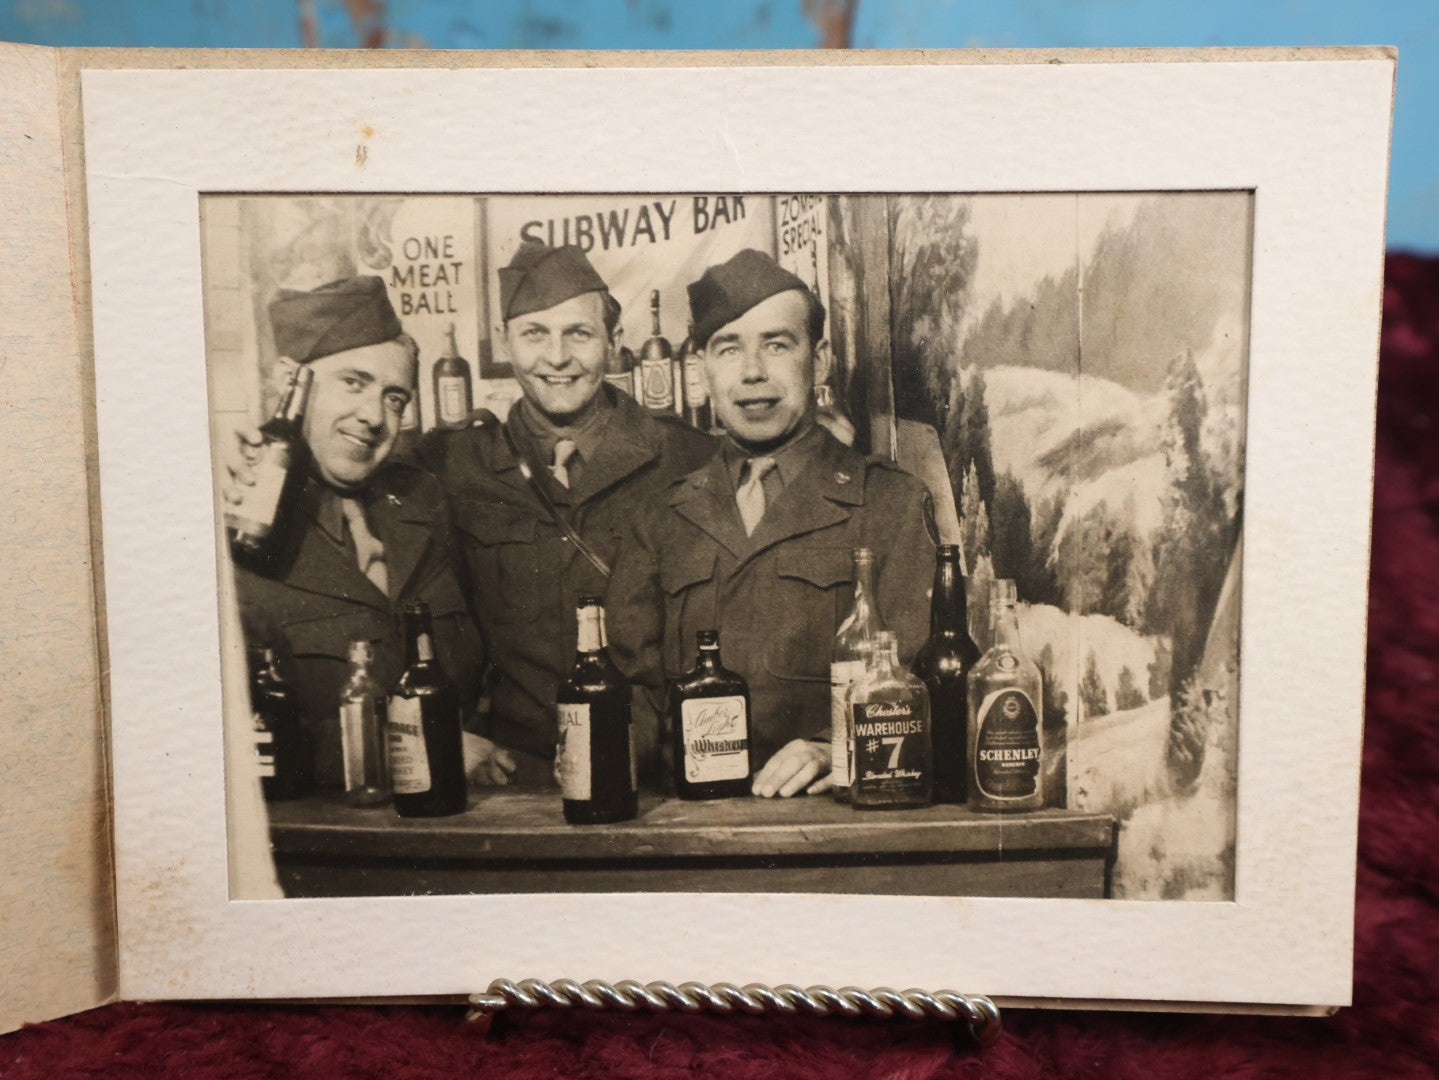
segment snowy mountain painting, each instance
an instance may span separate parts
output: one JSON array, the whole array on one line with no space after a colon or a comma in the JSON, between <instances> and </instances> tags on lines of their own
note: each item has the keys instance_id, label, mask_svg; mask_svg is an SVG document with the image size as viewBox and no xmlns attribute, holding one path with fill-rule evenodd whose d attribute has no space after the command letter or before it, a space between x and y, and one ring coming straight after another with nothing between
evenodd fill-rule
<instances>
[{"instance_id":1,"label":"snowy mountain painting","mask_svg":"<svg viewBox=\"0 0 1439 1080\"><path fill-rule=\"evenodd\" d=\"M1113 195L904 196L891 200L896 416L937 429L960 518L976 640L986 645L989 582L1012 577L1019 588L1023 645L1046 672L1045 727L1050 746L1064 747L1045 783L1052 804L1113 814L1122 823L1112 893L1123 898L1232 899L1238 683L1238 616L1252 201L1247 192Z\"/></svg>"}]
</instances>

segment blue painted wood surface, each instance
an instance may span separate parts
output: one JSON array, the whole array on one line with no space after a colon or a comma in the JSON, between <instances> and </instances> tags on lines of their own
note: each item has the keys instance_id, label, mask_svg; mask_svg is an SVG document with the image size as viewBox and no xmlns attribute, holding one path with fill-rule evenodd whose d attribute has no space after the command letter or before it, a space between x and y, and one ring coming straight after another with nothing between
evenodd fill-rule
<instances>
[{"instance_id":1,"label":"blue painted wood surface","mask_svg":"<svg viewBox=\"0 0 1439 1080\"><path fill-rule=\"evenodd\" d=\"M841 6L832 0L712 0L702 4L673 0L180 0L0 0L0 39L58 46L296 47L301 45L478 48L807 48L820 44L826 27L816 11ZM1212 0L1205 4L1177 4L1167 0L1030 0L1024 3L981 3L970 0L859 0L849 37L857 47L1037 47L1392 44L1400 47L1388 239L1392 248L1439 252L1439 21L1436 0L1383 0L1368 5L1335 0Z\"/></svg>"}]
</instances>

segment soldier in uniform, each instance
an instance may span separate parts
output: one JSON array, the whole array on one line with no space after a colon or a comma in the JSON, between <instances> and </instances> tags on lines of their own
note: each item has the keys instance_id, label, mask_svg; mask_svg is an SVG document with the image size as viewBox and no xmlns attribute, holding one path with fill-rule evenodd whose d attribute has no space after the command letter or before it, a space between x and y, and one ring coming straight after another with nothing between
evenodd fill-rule
<instances>
[{"instance_id":1,"label":"soldier in uniform","mask_svg":"<svg viewBox=\"0 0 1439 1080\"><path fill-rule=\"evenodd\" d=\"M318 784L338 787L343 781L338 715L339 693L347 675L347 648L351 640L368 640L374 649L374 676L381 687L394 683L404 666L397 614L405 601L426 600L432 608L437 657L458 689L466 717L474 711L483 661L481 639L467 609L444 491L432 475L392 457L402 414L416 387L417 349L403 330L378 276L339 280L308 292L283 290L268 309L278 353L310 367L314 377L302 424L312 463L296 518L300 525L271 565L235 568L242 623L250 644L275 646L311 727ZM225 496L239 503L253 478L244 464L236 464ZM248 428L237 433L241 456L259 444L259 432Z\"/></svg>"},{"instance_id":2,"label":"soldier in uniform","mask_svg":"<svg viewBox=\"0 0 1439 1080\"><path fill-rule=\"evenodd\" d=\"M527 241L498 274L506 350L523 394L503 423L481 409L468 428L430 431L420 446L420 459L440 478L450 498L473 598L491 665L480 731L494 742L492 775L511 774L520 782L550 784L557 731L554 706L557 690L574 661L577 633L574 605L581 594L602 594L623 533L647 504L712 455L718 442L671 413L647 409L604 381L621 309L578 246L551 247Z\"/></svg>"},{"instance_id":3,"label":"soldier in uniform","mask_svg":"<svg viewBox=\"0 0 1439 1080\"><path fill-rule=\"evenodd\" d=\"M761 252L746 250L708 271L689 288L696 344L703 349L705 379L727 435L720 453L657 499L625 545L610 586L611 652L625 673L655 691L693 664L696 630L717 629L726 666L743 674L750 687L756 771L753 793L767 797L828 788L829 667L835 632L853 602L852 548L866 546L876 553L878 605L885 627L896 632L907 663L928 633L927 587L933 573L935 535L932 505L924 485L886 459L861 456L816 423L813 386L826 377L830 360L822 305L804 283Z\"/></svg>"}]
</instances>

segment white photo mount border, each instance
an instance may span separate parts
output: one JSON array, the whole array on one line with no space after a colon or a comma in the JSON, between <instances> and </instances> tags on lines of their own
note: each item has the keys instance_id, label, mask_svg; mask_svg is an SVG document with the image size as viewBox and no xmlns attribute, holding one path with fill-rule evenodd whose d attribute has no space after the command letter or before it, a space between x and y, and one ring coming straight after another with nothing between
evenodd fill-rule
<instances>
[{"instance_id":1,"label":"white photo mount border","mask_svg":"<svg viewBox=\"0 0 1439 1080\"><path fill-rule=\"evenodd\" d=\"M944 987L1003 998L1338 1006L1350 1001L1374 412L1393 52L1365 49L1251 54L882 54L770 58L717 54L654 61L638 55L426 56L412 67L296 70L315 56L237 54L246 70L82 71L108 635L121 990L123 997L354 997L468 993L500 976ZM226 192L1089 192L1252 189L1255 193L1242 612L1236 900L1188 903L839 895L565 895L230 901L228 885L215 534L200 267L199 195ZM632 139L669 152L637 154Z\"/></svg>"}]
</instances>

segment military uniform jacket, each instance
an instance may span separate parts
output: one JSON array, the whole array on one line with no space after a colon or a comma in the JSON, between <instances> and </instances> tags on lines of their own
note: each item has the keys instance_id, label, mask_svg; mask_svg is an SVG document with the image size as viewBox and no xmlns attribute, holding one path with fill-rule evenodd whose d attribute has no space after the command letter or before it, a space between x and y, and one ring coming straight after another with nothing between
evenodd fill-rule
<instances>
[{"instance_id":1,"label":"military uniform jacket","mask_svg":"<svg viewBox=\"0 0 1439 1080\"><path fill-rule=\"evenodd\" d=\"M437 659L458 690L464 718L472 721L483 665L482 641L467 608L459 577L460 565L444 495L437 481L416 467L393 459L378 470L367 490L360 495L369 527L384 545L390 594L386 596L359 570L341 524L322 525L325 488L315 479L304 489L298 521L303 524L272 572L236 567L236 579L245 633L251 644L274 646L280 654L282 674L291 682L310 724L319 784L332 786L343 783L337 701L348 674L347 646L351 640L368 640L374 648L373 678L386 691L403 671L404 648L398 615L404 602L421 599L431 605Z\"/></svg>"},{"instance_id":2,"label":"military uniform jacket","mask_svg":"<svg viewBox=\"0 0 1439 1080\"><path fill-rule=\"evenodd\" d=\"M480 413L471 427L428 434L420 450L422 462L440 478L448 495L458 530L473 601L490 660L488 715L480 721L480 731L502 745L545 757L553 756L557 734L554 706L557 690L575 662L577 634L575 604L582 594L605 595L607 580L567 538L522 473L513 436L489 413ZM673 414L648 410L628 396L601 385L616 410L607 421L600 450L587 460L572 489L561 486L538 461L536 478L583 539L612 568L623 534L632 529L634 518L674 482L712 456L719 440L693 428Z\"/></svg>"},{"instance_id":3,"label":"military uniform jacket","mask_svg":"<svg viewBox=\"0 0 1439 1080\"><path fill-rule=\"evenodd\" d=\"M749 684L756 767L794 738L829 738L829 669L835 633L853 605L853 547L867 546L875 552L878 608L886 628L897 632L902 657L907 663L927 637L935 545L929 495L921 483L889 461L860 455L826 432L814 459L768 508L752 536L745 536L732 481L721 455L670 489L627 542L609 588L610 653L628 676L656 690L694 665L696 630L717 629L724 666L743 675Z\"/></svg>"}]
</instances>

